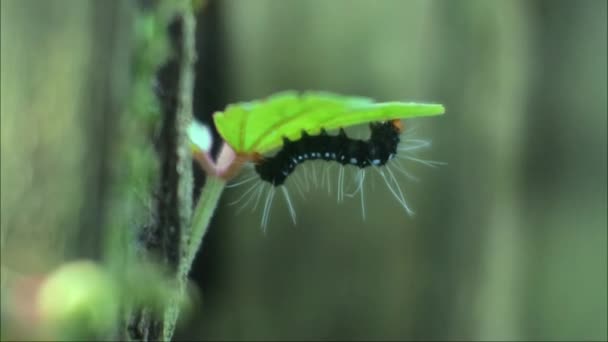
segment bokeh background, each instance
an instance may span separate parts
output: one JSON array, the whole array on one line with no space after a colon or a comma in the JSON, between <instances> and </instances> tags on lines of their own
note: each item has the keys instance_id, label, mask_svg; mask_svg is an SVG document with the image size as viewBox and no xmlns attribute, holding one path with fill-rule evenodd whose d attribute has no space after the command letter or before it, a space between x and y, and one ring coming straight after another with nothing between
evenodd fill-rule
<instances>
[{"instance_id":1,"label":"bokeh background","mask_svg":"<svg viewBox=\"0 0 608 342\"><path fill-rule=\"evenodd\" d=\"M230 102L259 98L281 90L323 90L374 97L379 100L408 100L444 103L447 109L445 116L413 120L418 135L434 142L422 157L448 163L434 170L412 162L407 169L421 181L403 180L402 186L417 215L408 217L387 191L366 192L367 218L362 221L358 199L336 204L335 195L319 190L296 202L298 221L294 227L284 204L275 201L270 225L265 233L259 227L261 210L238 213L227 203L239 197L239 187L225 193L191 276L201 291L201 303L180 327L176 339L218 339L569 340L607 340L607 2L602 0L567 1L325 0L289 1L270 0L230 1L204 3L198 15L195 115L203 121ZM73 257L99 257L104 229L103 211L107 206L112 154L107 151L130 84L130 7L119 1L1 1L1 181L2 273L37 274Z\"/></svg>"}]
</instances>

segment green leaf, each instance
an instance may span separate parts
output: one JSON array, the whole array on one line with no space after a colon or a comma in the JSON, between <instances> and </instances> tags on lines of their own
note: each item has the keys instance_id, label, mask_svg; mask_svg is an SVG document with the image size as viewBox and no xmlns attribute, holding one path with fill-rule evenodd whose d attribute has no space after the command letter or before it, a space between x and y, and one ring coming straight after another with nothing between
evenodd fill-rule
<instances>
[{"instance_id":1,"label":"green leaf","mask_svg":"<svg viewBox=\"0 0 608 342\"><path fill-rule=\"evenodd\" d=\"M381 121L444 114L444 107L439 104L430 104L410 102L393 102L377 103L368 98L346 96L324 92L307 92L300 94L290 91L275 94L263 100L239 103L228 105L224 112L219 112L214 115L214 121L220 135L237 153L244 154L258 153L263 154L281 146L285 137L293 141L300 139L303 130L312 135L318 134L322 128L328 130L377 121Z\"/></svg>"}]
</instances>

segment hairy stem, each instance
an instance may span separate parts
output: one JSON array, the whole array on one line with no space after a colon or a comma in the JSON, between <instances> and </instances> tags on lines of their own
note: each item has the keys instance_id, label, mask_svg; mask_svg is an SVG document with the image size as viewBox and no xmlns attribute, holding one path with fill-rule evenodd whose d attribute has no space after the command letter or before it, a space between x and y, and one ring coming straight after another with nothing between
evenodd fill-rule
<instances>
[{"instance_id":1,"label":"hairy stem","mask_svg":"<svg viewBox=\"0 0 608 342\"><path fill-rule=\"evenodd\" d=\"M189 141L185 134L187 125L192 116L192 102L194 78L193 70L195 58L195 48L194 44L195 25L193 13L189 6L185 5L179 15L179 23L177 29L178 34L174 37L177 49L179 78L177 85L176 104L176 126L178 130L179 139L176 154L181 157L179 161L185 161L184 156L188 155ZM174 260L176 268L175 279L176 291L164 311L162 329L162 336L164 341L171 341L179 314L180 304L183 300L186 281L181 272L184 252L188 250L188 244L191 239L190 228L187 223L190 219L191 193L191 183L179 182L177 191L181 206L180 218L185 224L179 232L178 241L172 241L172 246L178 247L173 251L177 252L178 259ZM188 157L187 162L182 165L177 165L178 169L190 171L189 166L191 162Z\"/></svg>"}]
</instances>

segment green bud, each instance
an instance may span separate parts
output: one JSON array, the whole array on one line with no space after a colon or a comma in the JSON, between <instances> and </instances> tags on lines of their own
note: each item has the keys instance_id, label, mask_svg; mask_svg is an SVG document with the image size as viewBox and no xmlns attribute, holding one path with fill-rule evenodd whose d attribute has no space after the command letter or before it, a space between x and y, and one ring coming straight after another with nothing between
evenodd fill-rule
<instances>
[{"instance_id":1,"label":"green bud","mask_svg":"<svg viewBox=\"0 0 608 342\"><path fill-rule=\"evenodd\" d=\"M119 296L116 285L109 275L96 263L89 261L69 262L61 266L49 276L42 286L38 298L38 305L42 320L51 334L59 339L86 339L107 336L113 332L118 319L119 307Z\"/></svg>"}]
</instances>

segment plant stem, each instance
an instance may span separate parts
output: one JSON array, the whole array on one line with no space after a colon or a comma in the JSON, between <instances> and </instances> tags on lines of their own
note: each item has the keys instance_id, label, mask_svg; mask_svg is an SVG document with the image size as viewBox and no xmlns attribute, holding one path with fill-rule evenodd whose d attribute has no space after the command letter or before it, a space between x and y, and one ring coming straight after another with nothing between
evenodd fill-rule
<instances>
[{"instance_id":1,"label":"plant stem","mask_svg":"<svg viewBox=\"0 0 608 342\"><path fill-rule=\"evenodd\" d=\"M191 269L193 261L201 246L203 238L207 230L211 219L216 208L226 183L224 179L212 175L208 175L200 197L193 214L190 235L186 245L184 253L180 261L177 277L178 287L177 292L165 311L164 318L164 322L163 340L167 341L171 340L179 314L180 304L184 299L185 290L189 273Z\"/></svg>"},{"instance_id":2,"label":"plant stem","mask_svg":"<svg viewBox=\"0 0 608 342\"><path fill-rule=\"evenodd\" d=\"M191 225L192 229L186 252L180 264L180 275L183 279L187 279L190 270L195 257L200 248L203 239L224 187L226 183L224 179L214 176L208 175L199 200L194 211Z\"/></svg>"}]
</instances>

